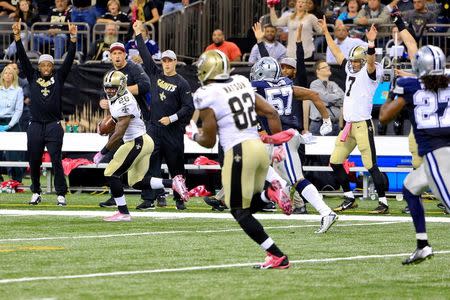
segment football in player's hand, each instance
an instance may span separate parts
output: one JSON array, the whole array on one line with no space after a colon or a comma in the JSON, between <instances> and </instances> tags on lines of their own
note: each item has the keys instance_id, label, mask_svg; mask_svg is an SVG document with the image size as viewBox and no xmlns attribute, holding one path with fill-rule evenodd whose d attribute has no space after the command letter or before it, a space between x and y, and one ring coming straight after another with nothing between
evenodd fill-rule
<instances>
[{"instance_id":1,"label":"football in player's hand","mask_svg":"<svg viewBox=\"0 0 450 300\"><path fill-rule=\"evenodd\" d=\"M101 135L107 135L113 132L114 132L116 123L115 122L111 115L107 115L101 122L100 121L97 127L97 133L99 133Z\"/></svg>"}]
</instances>

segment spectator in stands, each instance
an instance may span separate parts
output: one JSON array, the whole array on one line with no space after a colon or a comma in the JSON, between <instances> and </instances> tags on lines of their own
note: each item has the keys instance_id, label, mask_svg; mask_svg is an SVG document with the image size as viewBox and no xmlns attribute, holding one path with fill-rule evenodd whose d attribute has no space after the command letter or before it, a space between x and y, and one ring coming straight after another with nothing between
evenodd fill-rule
<instances>
[{"instance_id":1,"label":"spectator in stands","mask_svg":"<svg viewBox=\"0 0 450 300\"><path fill-rule=\"evenodd\" d=\"M310 83L310 89L318 93L321 99L325 104L329 113L333 129L328 135L337 136L340 130L339 126L339 122L344 95L344 91L333 81L329 81L331 74L331 69L327 62L323 60L318 60L315 64L315 70L317 79ZM309 130L313 135L320 135L320 127L323 123L321 115L314 105L310 105L310 110L309 117L310 121Z\"/></svg>"},{"instance_id":2,"label":"spectator in stands","mask_svg":"<svg viewBox=\"0 0 450 300\"><path fill-rule=\"evenodd\" d=\"M109 1L110 0L96 0L95 5L96 12L97 18L103 15L107 12L107 5ZM119 8L120 6L120 0L119 2Z\"/></svg>"},{"instance_id":3,"label":"spectator in stands","mask_svg":"<svg viewBox=\"0 0 450 300\"><path fill-rule=\"evenodd\" d=\"M397 26L393 26L391 30L392 39L388 41L387 46L391 45L390 46L390 47L386 49L386 52L388 56L392 59L397 59L398 62L404 62L408 60L408 55L406 46L405 46L401 37L399 34L399 31Z\"/></svg>"},{"instance_id":4,"label":"spectator in stands","mask_svg":"<svg viewBox=\"0 0 450 300\"><path fill-rule=\"evenodd\" d=\"M354 21L355 24L361 25L369 27L373 24L378 25L386 25L390 24L390 14L387 7L383 4L381 4L380 0L368 0L368 3L362 7ZM388 26L383 29L378 26L378 31L383 32L381 31L388 32Z\"/></svg>"},{"instance_id":5,"label":"spectator in stands","mask_svg":"<svg viewBox=\"0 0 450 300\"><path fill-rule=\"evenodd\" d=\"M99 18L97 19L97 23L105 23L118 22L127 23L131 21L126 13L121 11L120 1L118 0L109 0L107 6L107 12Z\"/></svg>"},{"instance_id":6,"label":"spectator in stands","mask_svg":"<svg viewBox=\"0 0 450 300\"><path fill-rule=\"evenodd\" d=\"M93 6L91 0L72 0L72 8L71 21L74 22L83 22L88 24L91 31L96 22L97 16L96 8L94 4Z\"/></svg>"},{"instance_id":7,"label":"spectator in stands","mask_svg":"<svg viewBox=\"0 0 450 300\"><path fill-rule=\"evenodd\" d=\"M276 26L287 26L289 30L287 49L287 56L295 58L296 56L296 30L301 22L303 26L302 41L305 54L305 60L313 60L314 45L313 40L313 36L314 32L321 33L321 31L317 17L307 12L307 7L305 4L306 0L297 0L295 10L295 12L289 15L279 18L277 17L274 6L270 6L270 15L271 23Z\"/></svg>"},{"instance_id":8,"label":"spectator in stands","mask_svg":"<svg viewBox=\"0 0 450 300\"><path fill-rule=\"evenodd\" d=\"M14 13L16 9L15 4L16 1L0 1L0 16L5 16L5 15L9 16Z\"/></svg>"},{"instance_id":9,"label":"spectator in stands","mask_svg":"<svg viewBox=\"0 0 450 300\"><path fill-rule=\"evenodd\" d=\"M34 49L32 50L38 51L42 48L46 53L44 45L47 43L54 46L54 59L61 59L65 51L67 37L66 33L61 33L61 31L69 29L64 25L59 24L64 23L71 20L71 9L69 5L69 0L55 0L55 6L50 12L46 22L51 22L50 28L47 32L43 33L38 33L33 36L34 40Z\"/></svg>"},{"instance_id":10,"label":"spectator in stands","mask_svg":"<svg viewBox=\"0 0 450 300\"><path fill-rule=\"evenodd\" d=\"M335 42L346 58L348 58L349 52L354 46L361 45L366 45L366 43L359 38L355 38L349 37L348 28L343 23L338 21L335 26L334 32L335 36ZM332 53L329 47L327 47L326 56L326 62L335 64L336 62L335 58Z\"/></svg>"},{"instance_id":11,"label":"spectator in stands","mask_svg":"<svg viewBox=\"0 0 450 300\"><path fill-rule=\"evenodd\" d=\"M110 57L112 62L113 68L112 70L117 70L127 75L127 88L135 97L141 110L142 117L147 124L150 119L150 114L146 97L150 90L150 82L149 78L141 66L126 60L126 55L125 46L121 43L113 43L110 47ZM98 204L102 207L112 207L116 206L116 202L112 196L106 201ZM102 109L109 109L109 101L105 98L99 101L99 104ZM107 158L111 159L115 151L111 151L107 154Z\"/></svg>"},{"instance_id":12,"label":"spectator in stands","mask_svg":"<svg viewBox=\"0 0 450 300\"><path fill-rule=\"evenodd\" d=\"M234 43L233 42L225 41L225 39L223 31L219 29L215 29L213 33L212 38L213 43L206 47L205 51L210 50L214 50L216 49L222 51L228 57L231 62L236 61L240 61L242 56L241 51L238 46Z\"/></svg>"},{"instance_id":13,"label":"spectator in stands","mask_svg":"<svg viewBox=\"0 0 450 300\"><path fill-rule=\"evenodd\" d=\"M349 0L347 3L347 9L345 12L341 12L338 17L337 19L342 21L345 24L353 24L355 19L356 18L358 14L360 9L360 5L358 1L356 0Z\"/></svg>"},{"instance_id":14,"label":"spectator in stands","mask_svg":"<svg viewBox=\"0 0 450 300\"><path fill-rule=\"evenodd\" d=\"M154 28L153 35L153 40L157 41L158 39L158 28L160 16L162 15L163 7L161 0L149 0L148 2L148 6L151 13L151 18L144 23L147 25L153 25L153 30Z\"/></svg>"},{"instance_id":15,"label":"spectator in stands","mask_svg":"<svg viewBox=\"0 0 450 300\"><path fill-rule=\"evenodd\" d=\"M29 157L30 171L32 184L30 188L33 193L30 204L35 206L41 202L40 173L41 160L45 147L46 147L50 155L55 177L55 187L57 194L57 205L66 206L65 194L67 193L67 186L64 175L61 159L61 154L64 132L61 126L62 112L61 95L63 91L64 83L69 73L75 57L77 34L78 33L76 25L69 23L70 42L67 55L64 61L58 70L55 70L53 57L47 54L41 55L38 61L38 69L34 69L28 58L20 38L20 30L21 26L20 21L13 24L12 29L17 46L17 54L24 72L30 84L31 96L31 111L32 119L27 132L27 148L29 152Z\"/></svg>"},{"instance_id":16,"label":"spectator in stands","mask_svg":"<svg viewBox=\"0 0 450 300\"><path fill-rule=\"evenodd\" d=\"M109 23L105 25L105 29L103 37L99 39L92 43L87 57L88 60L94 60L106 62L110 61L109 49L112 44L118 42L118 25L113 23Z\"/></svg>"},{"instance_id":17,"label":"spectator in stands","mask_svg":"<svg viewBox=\"0 0 450 300\"><path fill-rule=\"evenodd\" d=\"M189 4L189 0L165 0L164 3L163 14L167 14L175 11L184 9L184 6L186 6Z\"/></svg>"},{"instance_id":18,"label":"spectator in stands","mask_svg":"<svg viewBox=\"0 0 450 300\"><path fill-rule=\"evenodd\" d=\"M314 15L319 19L320 19L323 17L324 13L320 7L318 6L314 0L306 0L305 4L307 12Z\"/></svg>"},{"instance_id":19,"label":"spectator in stands","mask_svg":"<svg viewBox=\"0 0 450 300\"><path fill-rule=\"evenodd\" d=\"M436 23L437 13L427 8L425 0L413 0L414 9L409 11L403 12L403 18L405 22L410 23L417 37L421 36L426 25Z\"/></svg>"},{"instance_id":20,"label":"spectator in stands","mask_svg":"<svg viewBox=\"0 0 450 300\"><path fill-rule=\"evenodd\" d=\"M264 26L264 32L262 32L260 23L256 23L253 27L253 32L254 30L256 41L257 39L257 44L253 46L250 54L249 61L251 63L255 63L262 57L258 48L258 44L262 43L267 50L270 56L274 58L278 61L283 58L286 54L286 48L280 43L276 40L276 27L269 24ZM255 28L257 25L258 29Z\"/></svg>"},{"instance_id":21,"label":"spectator in stands","mask_svg":"<svg viewBox=\"0 0 450 300\"><path fill-rule=\"evenodd\" d=\"M160 60L161 58L161 53L157 43L153 40L149 39L149 34L148 27L143 23L142 22L141 34L145 44L149 52L152 56L152 58L156 60ZM142 59L137 48L137 44L135 38L135 37L131 40L126 43L125 48L128 55L128 59L130 59L134 62L140 64L142 64Z\"/></svg>"},{"instance_id":22,"label":"spectator in stands","mask_svg":"<svg viewBox=\"0 0 450 300\"><path fill-rule=\"evenodd\" d=\"M37 11L34 9L30 0L20 0L17 4L16 10L13 14L13 18L16 22L20 19L26 24L28 28L28 32L25 31L20 34L22 34L21 38L24 45L27 50L28 48L28 40L31 33L30 31L31 27L34 22L40 22L40 17ZM10 58L15 55L16 51L16 46L14 40L6 50L5 53L8 58Z\"/></svg>"},{"instance_id":23,"label":"spectator in stands","mask_svg":"<svg viewBox=\"0 0 450 300\"><path fill-rule=\"evenodd\" d=\"M24 100L23 91L18 82L18 76L15 70L11 66L6 66L1 73L0 78L0 132L8 131L11 132L20 132L19 120L22 114ZM3 152L0 152L0 160L13 161L23 161L23 153L16 151L8 151L4 153L5 159L3 159ZM8 168L8 175L14 180L22 182L23 174L23 168L13 167L15 168Z\"/></svg>"},{"instance_id":24,"label":"spectator in stands","mask_svg":"<svg viewBox=\"0 0 450 300\"><path fill-rule=\"evenodd\" d=\"M297 0L288 0L287 5L281 9L281 18L292 14L295 10ZM285 44L287 42L289 30L287 26L283 26L283 27L278 26L279 37L280 41L281 42Z\"/></svg>"},{"instance_id":25,"label":"spectator in stands","mask_svg":"<svg viewBox=\"0 0 450 300\"><path fill-rule=\"evenodd\" d=\"M45 16L49 15L52 6L54 5L54 1L52 0L33 0L33 5L36 7L40 14Z\"/></svg>"},{"instance_id":26,"label":"spectator in stands","mask_svg":"<svg viewBox=\"0 0 450 300\"><path fill-rule=\"evenodd\" d=\"M151 93L150 111L151 113L150 124L147 128L147 132L152 138L154 142L154 150L150 159L150 167L148 175L155 176L161 173L161 168L162 158L166 161L170 174L172 177L178 174L185 174L184 161L184 136L185 126L189 123L194 111L194 106L192 98L190 86L186 80L176 72L177 59L176 55L173 51L169 50L164 51L161 56L162 64L162 70L155 64L148 51L141 33L142 25L141 21L136 21L133 26L139 51L143 61L144 68L150 79L152 88ZM156 197L164 194L163 190L154 193L150 190L142 194L144 201L136 208L143 210L155 208L154 203ZM174 193L174 198L177 210L183 210L187 208L178 193ZM165 198L158 197L158 206L166 206Z\"/></svg>"},{"instance_id":27,"label":"spectator in stands","mask_svg":"<svg viewBox=\"0 0 450 300\"><path fill-rule=\"evenodd\" d=\"M28 128L29 124L31 120L30 110L29 108L31 104L30 95L30 87L28 81L25 76L23 78L20 76L24 76L20 71L17 63L14 62L9 64L6 66L10 67L17 73L18 77L18 82L23 91L24 100L22 101L24 102L23 109L21 117L19 121L19 125L22 132L26 132Z\"/></svg>"}]
</instances>

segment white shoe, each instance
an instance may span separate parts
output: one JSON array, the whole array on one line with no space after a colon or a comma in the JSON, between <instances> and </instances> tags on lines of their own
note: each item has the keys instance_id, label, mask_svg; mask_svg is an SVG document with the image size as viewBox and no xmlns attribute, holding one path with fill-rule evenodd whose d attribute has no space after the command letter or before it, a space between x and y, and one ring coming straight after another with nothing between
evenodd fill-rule
<instances>
[{"instance_id":1,"label":"white shoe","mask_svg":"<svg viewBox=\"0 0 450 300\"><path fill-rule=\"evenodd\" d=\"M427 246L421 249L418 248L410 255L411 256L402 262L403 265L413 264L417 264L427 259L429 259L434 255L432 250L431 246Z\"/></svg>"},{"instance_id":2,"label":"white shoe","mask_svg":"<svg viewBox=\"0 0 450 300\"><path fill-rule=\"evenodd\" d=\"M320 228L314 232L319 234L323 233L326 233L331 226L335 223L338 218L337 214L336 214L333 212L332 211L329 215L322 217L321 221L321 225Z\"/></svg>"},{"instance_id":3,"label":"white shoe","mask_svg":"<svg viewBox=\"0 0 450 300\"><path fill-rule=\"evenodd\" d=\"M109 217L106 217L102 220L109 222L127 222L131 221L131 215L129 214L123 214L119 212L118 212L113 215Z\"/></svg>"},{"instance_id":4,"label":"white shoe","mask_svg":"<svg viewBox=\"0 0 450 300\"><path fill-rule=\"evenodd\" d=\"M57 206L66 206L66 200L64 196L60 195L58 196L57 197Z\"/></svg>"},{"instance_id":5,"label":"white shoe","mask_svg":"<svg viewBox=\"0 0 450 300\"><path fill-rule=\"evenodd\" d=\"M31 201L28 203L31 205L35 205L39 204L42 200L41 195L37 193L34 193L32 196Z\"/></svg>"}]
</instances>

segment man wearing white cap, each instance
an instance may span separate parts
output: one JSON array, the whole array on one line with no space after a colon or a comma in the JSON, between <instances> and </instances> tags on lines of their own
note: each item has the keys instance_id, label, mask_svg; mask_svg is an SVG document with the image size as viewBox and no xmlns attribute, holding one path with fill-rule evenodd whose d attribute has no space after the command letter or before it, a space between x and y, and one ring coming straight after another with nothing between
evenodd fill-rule
<instances>
[{"instance_id":1,"label":"man wearing white cap","mask_svg":"<svg viewBox=\"0 0 450 300\"><path fill-rule=\"evenodd\" d=\"M57 196L57 205L62 206L66 206L65 195L67 192L67 186L63 171L61 159L61 153L64 131L61 125L62 113L61 95L64 87L64 83L71 69L76 52L77 26L69 23L70 42L67 55L59 70L54 71L54 61L51 55L45 54L40 56L38 62L38 70L33 68L28 58L20 37L21 20L13 24L12 29L17 47L17 54L23 70L27 77L30 87L30 92L31 103L30 107L31 117L31 122L27 131L27 145L29 156L30 171L32 183L30 188L33 193L31 200L29 204L36 205L41 202L40 173L41 159L46 146L50 155L55 176L54 183Z\"/></svg>"},{"instance_id":2,"label":"man wearing white cap","mask_svg":"<svg viewBox=\"0 0 450 300\"><path fill-rule=\"evenodd\" d=\"M168 165L169 172L172 177L178 174L185 175L184 162L184 129L191 119L194 109L190 86L186 80L176 72L177 58L176 54L170 50L164 51L161 56L162 66L162 70L155 64L145 44L141 33L142 27L142 22L137 21L133 24L139 53L143 61L144 69L150 78L152 88L151 92L150 113L151 111L150 125L147 129L155 144L154 150L150 160L150 175L158 177L161 171L161 161L163 157ZM144 193L143 202L136 209L150 209L154 208L154 202L156 198L156 194L151 191ZM176 208L182 210L186 208L179 195L175 192L174 197L176 204ZM159 206L165 206L166 202L162 195L164 190L157 192Z\"/></svg>"}]
</instances>

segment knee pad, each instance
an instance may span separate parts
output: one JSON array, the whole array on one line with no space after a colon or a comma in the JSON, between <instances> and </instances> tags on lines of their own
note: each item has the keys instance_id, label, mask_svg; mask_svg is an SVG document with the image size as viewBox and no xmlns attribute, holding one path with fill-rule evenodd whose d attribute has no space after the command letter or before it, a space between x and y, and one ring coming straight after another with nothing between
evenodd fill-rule
<instances>
[{"instance_id":1,"label":"knee pad","mask_svg":"<svg viewBox=\"0 0 450 300\"><path fill-rule=\"evenodd\" d=\"M231 213L237 222L240 223L242 220L251 215L250 210L248 209L233 209L232 208Z\"/></svg>"}]
</instances>

